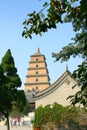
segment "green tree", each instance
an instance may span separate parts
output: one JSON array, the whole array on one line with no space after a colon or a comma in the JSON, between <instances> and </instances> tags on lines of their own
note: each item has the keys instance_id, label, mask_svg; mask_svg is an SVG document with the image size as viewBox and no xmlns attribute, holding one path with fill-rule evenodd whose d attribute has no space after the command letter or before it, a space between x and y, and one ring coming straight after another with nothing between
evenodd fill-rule
<instances>
[{"instance_id":1,"label":"green tree","mask_svg":"<svg viewBox=\"0 0 87 130\"><path fill-rule=\"evenodd\" d=\"M22 34L25 38L32 38L32 34L41 35L49 30L54 28L57 29L57 24L60 23L66 23L71 22L75 33L75 37L71 39L74 41L72 43L68 43L68 45L64 47L57 53L52 53L52 57L55 58L55 61L59 61L60 60L62 62L67 61L72 55L75 59L76 56L81 56L82 60L83 58L83 63L80 65L78 67L76 71L74 71L74 78L77 78L78 80L78 84L80 84L81 89L82 90L75 94L76 95L71 96L71 100L74 105L79 102L85 106L86 108L87 106L87 67L87 0L49 0L49 3L48 0L43 5L43 6L42 10L38 11L39 12L33 11L32 13L28 14L28 19L24 21L23 26L24 24L24 30ZM85 71L85 75L84 73Z\"/></svg>"},{"instance_id":2,"label":"green tree","mask_svg":"<svg viewBox=\"0 0 87 130\"><path fill-rule=\"evenodd\" d=\"M6 92L6 87L3 85L7 83L8 79L4 76L4 72L2 66L0 64L0 118L4 117L3 116L2 112L3 113L4 113L5 105L4 105L6 102L6 98L8 98Z\"/></svg>"},{"instance_id":3,"label":"green tree","mask_svg":"<svg viewBox=\"0 0 87 130\"><path fill-rule=\"evenodd\" d=\"M81 64L83 65L79 65L77 70L74 71L72 76L76 79L76 78L80 79L78 81L78 85L81 86L81 90L79 91L74 95L69 95L71 96L67 97L71 99L71 104L76 105L74 104L79 103L83 105L83 107L84 105L86 109L87 107L87 61L85 61Z\"/></svg>"},{"instance_id":4,"label":"green tree","mask_svg":"<svg viewBox=\"0 0 87 130\"><path fill-rule=\"evenodd\" d=\"M50 29L55 28L56 30L57 26L57 23L63 23L68 21L69 22L71 21L74 26L78 26L77 30L78 28L79 30L80 21L79 19L81 19L81 22L85 16L86 18L86 15L85 13L83 17L83 15L84 11L86 13L87 9L86 8L86 0L48 0L50 1L46 0L48 1L43 4L42 10L38 11L39 12L33 11L33 12L28 14L28 16L27 20L25 20L23 24L24 26L24 30L22 34L22 35L26 37L25 38L29 37L32 38L32 34L34 34L34 33L38 35L39 33L40 35L45 32L46 32ZM75 22L78 22L78 25L76 25L77 23Z\"/></svg>"},{"instance_id":5,"label":"green tree","mask_svg":"<svg viewBox=\"0 0 87 130\"><path fill-rule=\"evenodd\" d=\"M29 103L30 102L26 101L26 104L23 110L23 115L26 115L27 116L30 111L30 108Z\"/></svg>"},{"instance_id":6,"label":"green tree","mask_svg":"<svg viewBox=\"0 0 87 130\"><path fill-rule=\"evenodd\" d=\"M23 112L24 108L26 104L26 99L25 94L23 90L17 90L16 95L15 99L16 97L14 104L13 102L13 106L19 113Z\"/></svg>"},{"instance_id":7,"label":"green tree","mask_svg":"<svg viewBox=\"0 0 87 130\"><path fill-rule=\"evenodd\" d=\"M12 111L15 111L20 114L17 115L22 115L23 113L24 108L26 104L26 100L27 102L25 94L23 90L17 90L16 92L16 96L14 97L15 99L12 105L14 105L12 107ZM16 113L15 116L16 117L17 117Z\"/></svg>"},{"instance_id":8,"label":"green tree","mask_svg":"<svg viewBox=\"0 0 87 130\"><path fill-rule=\"evenodd\" d=\"M16 102L18 103L20 95L21 93L24 97L23 92L22 93L18 90L16 89L21 86L21 80L18 74L17 73L17 69L16 69L13 57L12 57L10 49L8 49L6 53L2 59L0 69L0 73L1 71L0 76L0 111L2 114L3 115L6 117L7 121L7 130L10 130L9 121L9 117L10 113L12 110L13 103ZM20 106L18 107L21 107L21 105L19 104Z\"/></svg>"},{"instance_id":9,"label":"green tree","mask_svg":"<svg viewBox=\"0 0 87 130\"><path fill-rule=\"evenodd\" d=\"M19 122L19 126L20 124L20 119L23 115L24 113L23 112L26 105L26 101L27 102L25 94L23 90L17 90L15 99L12 104L12 110L10 114L11 117L14 118L18 118Z\"/></svg>"}]
</instances>

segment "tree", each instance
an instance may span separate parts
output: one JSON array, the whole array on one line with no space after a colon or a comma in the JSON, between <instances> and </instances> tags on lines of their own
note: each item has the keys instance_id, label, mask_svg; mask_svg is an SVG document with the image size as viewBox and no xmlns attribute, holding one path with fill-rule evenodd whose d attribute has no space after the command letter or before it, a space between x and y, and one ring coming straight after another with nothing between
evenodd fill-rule
<instances>
[{"instance_id":1,"label":"tree","mask_svg":"<svg viewBox=\"0 0 87 130\"><path fill-rule=\"evenodd\" d=\"M25 106L27 101L26 100L25 94L23 90L17 90L16 97L15 101L13 105L16 110L20 113L23 112Z\"/></svg>"},{"instance_id":2,"label":"tree","mask_svg":"<svg viewBox=\"0 0 87 130\"><path fill-rule=\"evenodd\" d=\"M78 85L81 86L81 90L79 91L74 95L69 95L71 96L67 97L71 99L71 104L76 105L74 104L79 103L83 105L83 107L84 105L86 109L87 107L87 61L85 61L81 64L83 65L79 65L77 70L74 71L72 76L76 79L77 77L78 79Z\"/></svg>"},{"instance_id":3,"label":"tree","mask_svg":"<svg viewBox=\"0 0 87 130\"><path fill-rule=\"evenodd\" d=\"M68 45L64 47L57 53L52 53L52 57L55 58L55 61L59 61L60 60L62 62L67 61L72 55L75 59L76 56L81 56L82 60L83 58L83 63L80 65L79 65L77 69L74 73L74 78L77 78L78 80L78 84L80 84L81 90L81 92L79 92L74 95L71 99L72 102L72 100L74 101L74 105L79 102L85 106L86 108L87 106L86 102L87 100L87 62L87 0L50 0L48 3L48 1L43 4L43 8L41 11L37 12L35 11L29 14L28 15L28 19L24 21L23 26L24 24L24 30L22 34L25 38L32 38L32 34L41 35L46 32L50 29L55 28L56 30L58 22L59 23L64 23L71 22L73 27L73 29L75 32L75 37L71 39L74 41L72 43L68 43ZM85 92L84 97L83 95L84 91ZM79 93L80 93L80 99L79 97ZM85 75L84 73L85 71ZM44 11L45 10L47 11ZM84 90L83 89L84 87Z\"/></svg>"},{"instance_id":4,"label":"tree","mask_svg":"<svg viewBox=\"0 0 87 130\"><path fill-rule=\"evenodd\" d=\"M3 113L5 112L2 110L6 109L4 107L6 106L4 105L6 101L6 98L8 98L6 94L6 89L5 91L6 87L3 85L6 84L8 80L7 79L4 75L4 72L2 66L0 64L0 118L4 117L3 116L2 112Z\"/></svg>"},{"instance_id":5,"label":"tree","mask_svg":"<svg viewBox=\"0 0 87 130\"><path fill-rule=\"evenodd\" d=\"M72 22L73 28L76 33L75 38L73 38L71 39L75 42L69 44L65 47L58 53L53 53L53 57L56 58L56 61L61 60L61 62L66 61L72 56L75 57L79 55L80 56L84 59L83 60L82 64L78 66L77 70L74 71L72 76L74 77L72 78L78 79L78 84L81 88L81 91L79 91L74 95L68 97L71 98L71 103L74 105L79 102L81 104L86 107L87 107L87 9L85 4L87 4L87 1L85 0L81 0L79 4L80 4L79 7L79 12L75 13L75 15L69 14L67 14L65 18L65 22Z\"/></svg>"},{"instance_id":6,"label":"tree","mask_svg":"<svg viewBox=\"0 0 87 130\"><path fill-rule=\"evenodd\" d=\"M23 115L23 112L26 105L26 101L27 102L25 94L23 90L17 90L15 99L12 104L12 110L10 114L11 117L14 118L18 118L19 124L20 126L20 119Z\"/></svg>"},{"instance_id":7,"label":"tree","mask_svg":"<svg viewBox=\"0 0 87 130\"><path fill-rule=\"evenodd\" d=\"M0 76L0 111L2 114L3 115L6 117L7 121L7 129L10 130L9 122L9 118L10 112L11 112L13 107L12 107L15 101L16 104L19 103L19 107L22 109L24 106L23 107L25 100L24 102L25 96L23 91L19 91L17 88L21 86L21 80L18 74L17 73L17 69L16 69L13 57L12 57L10 49L8 49L6 53L2 59L0 69L0 73L1 71ZM23 101L20 100L22 97ZM23 104L20 103L23 102Z\"/></svg>"},{"instance_id":8,"label":"tree","mask_svg":"<svg viewBox=\"0 0 87 130\"><path fill-rule=\"evenodd\" d=\"M40 34L40 36L43 32L47 32L50 29L55 28L56 30L57 26L56 27L57 23L64 23L65 21L66 16L70 16L70 19L74 18L76 20L77 17L79 17L80 12L81 14L80 9L80 1L84 1L82 0L50 0L49 2L45 2L43 5L43 6L42 10L38 11L39 12L33 11L32 13L28 14L28 16L27 20L25 20L23 24L24 26L24 30L22 34L25 38L29 37L32 38L32 36L31 35L35 33L36 34ZM84 0L85 2L87 1L85 0Z\"/></svg>"},{"instance_id":9,"label":"tree","mask_svg":"<svg viewBox=\"0 0 87 130\"><path fill-rule=\"evenodd\" d=\"M26 116L29 114L30 110L29 102L27 101L26 100L26 104L23 110L23 115L27 115Z\"/></svg>"},{"instance_id":10,"label":"tree","mask_svg":"<svg viewBox=\"0 0 87 130\"><path fill-rule=\"evenodd\" d=\"M12 107L12 111L17 111L15 112L19 113L20 116L23 112L23 110L26 104L26 99L25 94L23 90L17 90L16 94L15 99L12 105L14 105ZM17 117L16 113L15 116Z\"/></svg>"}]
</instances>

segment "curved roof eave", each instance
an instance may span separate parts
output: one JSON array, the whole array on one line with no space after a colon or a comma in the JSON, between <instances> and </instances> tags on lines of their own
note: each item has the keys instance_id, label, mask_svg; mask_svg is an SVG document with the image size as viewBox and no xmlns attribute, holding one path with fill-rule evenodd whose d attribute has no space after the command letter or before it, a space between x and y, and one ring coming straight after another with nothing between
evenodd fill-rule
<instances>
[{"instance_id":1,"label":"curved roof eave","mask_svg":"<svg viewBox=\"0 0 87 130\"><path fill-rule=\"evenodd\" d=\"M47 88L35 95L34 100L37 100L42 98L48 95L54 91L63 84L65 80L67 77L68 76L72 77L71 76L71 74L67 69L56 81Z\"/></svg>"}]
</instances>

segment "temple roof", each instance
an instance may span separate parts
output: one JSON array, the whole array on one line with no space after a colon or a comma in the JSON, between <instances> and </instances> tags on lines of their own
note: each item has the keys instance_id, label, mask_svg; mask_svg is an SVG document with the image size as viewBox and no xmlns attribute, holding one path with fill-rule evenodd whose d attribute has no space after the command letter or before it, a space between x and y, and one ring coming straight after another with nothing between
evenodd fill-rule
<instances>
[{"instance_id":1,"label":"temple roof","mask_svg":"<svg viewBox=\"0 0 87 130\"><path fill-rule=\"evenodd\" d=\"M27 92L25 93L27 101L30 103L34 103L33 96L31 92Z\"/></svg>"},{"instance_id":2,"label":"temple roof","mask_svg":"<svg viewBox=\"0 0 87 130\"><path fill-rule=\"evenodd\" d=\"M44 97L49 94L56 90L57 88L61 86L61 84L63 84L69 75L71 78L71 74L67 69L66 71L52 84L48 86L50 87L47 88L35 95L34 100L38 100L40 98Z\"/></svg>"}]
</instances>

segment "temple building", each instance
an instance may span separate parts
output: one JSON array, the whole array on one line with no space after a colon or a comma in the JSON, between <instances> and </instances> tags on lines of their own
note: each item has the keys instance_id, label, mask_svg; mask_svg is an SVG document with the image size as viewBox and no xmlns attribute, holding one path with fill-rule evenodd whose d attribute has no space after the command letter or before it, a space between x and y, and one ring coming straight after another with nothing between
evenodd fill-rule
<instances>
[{"instance_id":1,"label":"temple building","mask_svg":"<svg viewBox=\"0 0 87 130\"><path fill-rule=\"evenodd\" d=\"M72 78L71 74L67 66L65 72L59 77L58 78L53 84L50 84L50 80L45 57L42 53L41 55L40 49L38 48L35 54L30 56L31 58L31 59L29 63L28 73L26 77L25 89L26 97L29 102L30 106L31 104L31 109L34 111L36 108L40 106L40 105L45 106L49 104L51 105L52 104L55 102L64 106L70 105L70 100L67 100L68 97L75 94L76 92L80 90L80 88L77 84L77 82L76 80ZM72 88L73 86L77 86L73 89Z\"/></svg>"},{"instance_id":2,"label":"temple building","mask_svg":"<svg viewBox=\"0 0 87 130\"><path fill-rule=\"evenodd\" d=\"M34 96L35 106L36 108L42 105L42 106L51 105L56 102L57 103L62 105L63 106L67 106L71 104L70 99L67 100L68 97L75 94L76 92L80 90L80 88L77 83L77 81L72 78L71 74L67 69L56 81L47 88L43 90L44 91L38 93ZM75 86L74 90L73 87L73 86Z\"/></svg>"},{"instance_id":3,"label":"temple building","mask_svg":"<svg viewBox=\"0 0 87 130\"><path fill-rule=\"evenodd\" d=\"M41 53L39 48L38 48L35 54L34 54L30 56L31 58L29 63L28 74L26 76L25 90L26 92L32 90L33 89L37 89L35 90L41 91L48 87L50 84L50 80L48 71L47 67L46 60L45 56L42 54Z\"/></svg>"}]
</instances>

